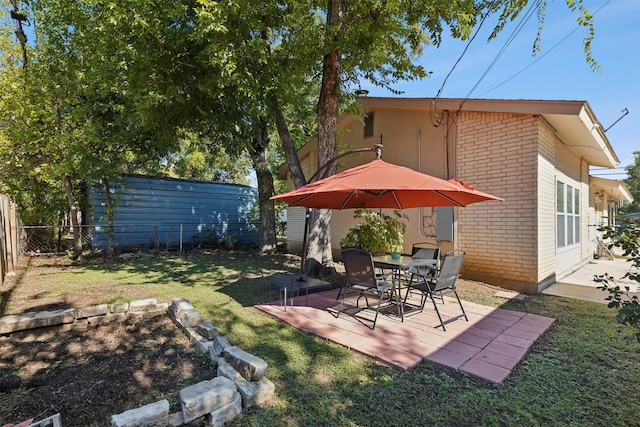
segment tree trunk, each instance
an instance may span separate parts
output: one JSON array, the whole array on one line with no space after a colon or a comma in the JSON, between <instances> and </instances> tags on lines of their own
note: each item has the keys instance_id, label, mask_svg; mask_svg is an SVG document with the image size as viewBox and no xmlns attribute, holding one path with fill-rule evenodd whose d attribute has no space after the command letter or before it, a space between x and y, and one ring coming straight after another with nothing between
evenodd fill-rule
<instances>
[{"instance_id":1,"label":"tree trunk","mask_svg":"<svg viewBox=\"0 0 640 427\"><path fill-rule=\"evenodd\" d=\"M306 180L304 176L292 137L287 125L278 101L276 97L271 95L269 101L270 109L275 121L278 132L283 148L287 162L295 188L298 188L306 184Z\"/></svg>"},{"instance_id":2,"label":"tree trunk","mask_svg":"<svg viewBox=\"0 0 640 427\"><path fill-rule=\"evenodd\" d=\"M263 253L275 251L277 247L274 201L269 199L274 195L274 188L273 177L268 167L267 158L267 149L269 142L267 123L264 119L260 119L260 135L255 137L253 140L251 155L253 166L256 173L258 188L259 208L260 216L259 233L260 237L259 248L260 253Z\"/></svg>"},{"instance_id":3,"label":"tree trunk","mask_svg":"<svg viewBox=\"0 0 640 427\"><path fill-rule=\"evenodd\" d=\"M114 219L115 213L110 193L110 189L108 181L104 176L102 180L105 193L106 213L106 218L108 222L107 237L108 237L107 248L107 252L108 256L113 256L114 252Z\"/></svg>"},{"instance_id":4,"label":"tree trunk","mask_svg":"<svg viewBox=\"0 0 640 427\"><path fill-rule=\"evenodd\" d=\"M73 255L74 259L81 257L83 249L82 240L82 235L78 221L78 209L73 192L73 185L70 176L65 175L63 179L70 210L70 215L72 226L74 242L74 253Z\"/></svg>"},{"instance_id":5,"label":"tree trunk","mask_svg":"<svg viewBox=\"0 0 640 427\"><path fill-rule=\"evenodd\" d=\"M318 167L322 167L337 155L336 146L339 97L341 78L341 56L339 50L335 47L323 57L323 71L320 96L317 107L318 129ZM306 273L315 277L335 273L331 248L330 229L331 211L323 209L312 212L310 220L309 245L305 268ZM327 23L328 39L335 41L339 38L344 29L346 17L346 0L328 0L327 17ZM330 164L322 176L329 176L335 174L336 164Z\"/></svg>"}]
</instances>

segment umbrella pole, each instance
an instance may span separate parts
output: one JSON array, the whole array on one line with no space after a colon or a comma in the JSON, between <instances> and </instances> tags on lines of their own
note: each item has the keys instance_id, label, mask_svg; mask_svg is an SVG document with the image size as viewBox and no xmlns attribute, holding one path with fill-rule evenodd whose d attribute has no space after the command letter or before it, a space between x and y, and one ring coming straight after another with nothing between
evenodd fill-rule
<instances>
[{"instance_id":1,"label":"umbrella pole","mask_svg":"<svg viewBox=\"0 0 640 427\"><path fill-rule=\"evenodd\" d=\"M304 274L305 266L307 249L308 241L308 232L309 224L310 210L311 209L307 208L305 214L305 221L303 237L303 242L301 260L300 271Z\"/></svg>"},{"instance_id":2,"label":"umbrella pole","mask_svg":"<svg viewBox=\"0 0 640 427\"><path fill-rule=\"evenodd\" d=\"M337 156L331 159L319 168L311 177L308 182L309 183L313 182L319 175L322 171L341 158L347 156L363 152L373 151L376 155L376 159L381 159L383 144L374 144L374 146L370 148L366 148L354 149ZM300 270L304 274L307 251L310 210L307 207L305 217L305 223L303 237L303 243Z\"/></svg>"}]
</instances>

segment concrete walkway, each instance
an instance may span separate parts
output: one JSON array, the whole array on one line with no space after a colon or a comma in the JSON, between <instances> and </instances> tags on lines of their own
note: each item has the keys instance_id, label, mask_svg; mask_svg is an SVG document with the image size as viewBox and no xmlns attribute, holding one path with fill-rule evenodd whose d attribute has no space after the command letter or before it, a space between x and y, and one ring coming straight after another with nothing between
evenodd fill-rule
<instances>
[{"instance_id":1,"label":"concrete walkway","mask_svg":"<svg viewBox=\"0 0 640 427\"><path fill-rule=\"evenodd\" d=\"M616 279L616 283L622 288L629 286L631 292L636 293L640 292L638 282L633 281L628 278L620 279L631 269L631 263L626 258L616 257L616 260L604 259L593 259L583 266L574 272L562 278L557 282L548 287L541 292L544 294L565 297L595 302L608 303L605 299L609 294L597 288L598 284L593 280L596 275L608 274Z\"/></svg>"}]
</instances>

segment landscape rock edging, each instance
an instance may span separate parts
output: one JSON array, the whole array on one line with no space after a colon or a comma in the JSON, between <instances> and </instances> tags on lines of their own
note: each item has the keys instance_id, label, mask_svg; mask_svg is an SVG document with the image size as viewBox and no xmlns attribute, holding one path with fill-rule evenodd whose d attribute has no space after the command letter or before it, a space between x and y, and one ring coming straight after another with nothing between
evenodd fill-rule
<instances>
[{"instance_id":1,"label":"landscape rock edging","mask_svg":"<svg viewBox=\"0 0 640 427\"><path fill-rule=\"evenodd\" d=\"M66 330L81 330L109 322L140 321L160 315L167 314L201 352L209 354L211 362L217 367L216 377L187 387L180 391L180 412L169 414L169 401L162 400L113 415L111 419L111 427L178 427L202 417L208 425L222 426L246 409L267 404L275 395L275 385L265 377L268 366L264 360L230 344L227 338L220 335L218 329L211 323L203 320L202 316L186 298L174 298L171 303L157 303L156 299L137 300L130 303L104 304L77 309L67 309L26 313L0 317L0 335L22 335L30 332L37 333L39 329L57 327Z\"/></svg>"}]
</instances>

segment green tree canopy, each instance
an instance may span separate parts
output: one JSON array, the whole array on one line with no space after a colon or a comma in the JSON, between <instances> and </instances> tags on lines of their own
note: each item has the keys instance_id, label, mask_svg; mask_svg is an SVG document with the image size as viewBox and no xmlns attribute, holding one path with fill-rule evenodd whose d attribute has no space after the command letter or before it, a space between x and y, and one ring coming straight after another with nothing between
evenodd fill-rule
<instances>
[{"instance_id":1,"label":"green tree canopy","mask_svg":"<svg viewBox=\"0 0 640 427\"><path fill-rule=\"evenodd\" d=\"M629 165L625 168L628 176L624 180L625 183L631 194L634 199L632 203L624 207L624 213L640 212L640 151L634 151L635 158L633 163Z\"/></svg>"}]
</instances>

